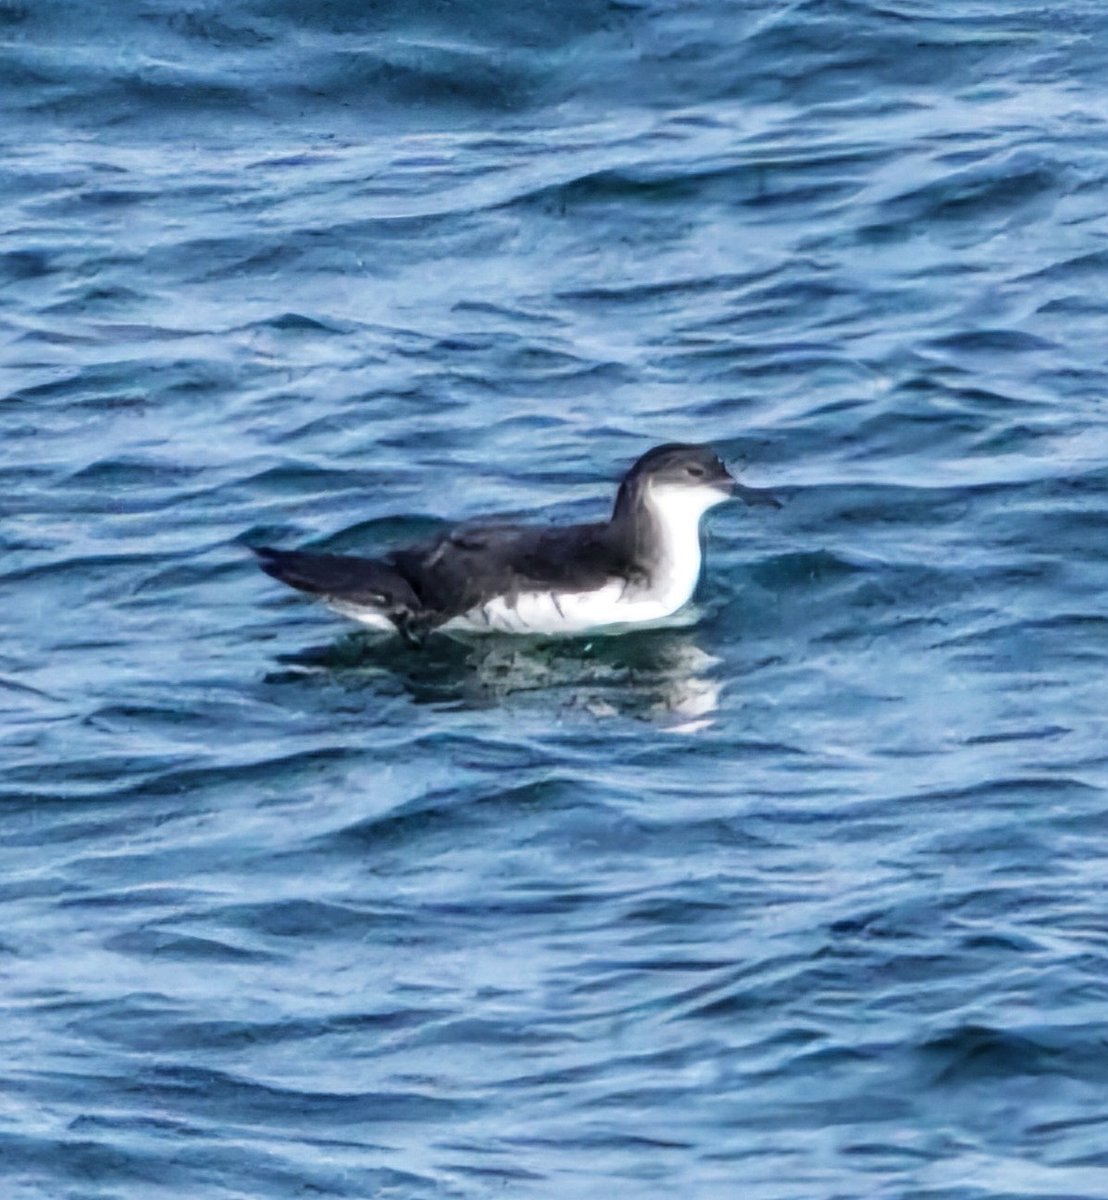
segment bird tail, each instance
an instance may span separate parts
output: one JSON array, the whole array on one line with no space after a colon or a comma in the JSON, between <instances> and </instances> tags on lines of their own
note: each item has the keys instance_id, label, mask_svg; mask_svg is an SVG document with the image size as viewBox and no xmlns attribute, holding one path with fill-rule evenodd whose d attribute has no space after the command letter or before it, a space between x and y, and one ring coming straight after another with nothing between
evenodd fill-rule
<instances>
[{"instance_id":1,"label":"bird tail","mask_svg":"<svg viewBox=\"0 0 1108 1200\"><path fill-rule=\"evenodd\" d=\"M378 613L388 618L406 638L418 624L422 606L419 598L405 578L386 562L351 556L299 551L284 551L269 547L259 547L254 550L261 567L267 574L299 590L316 595L353 615L359 611Z\"/></svg>"}]
</instances>

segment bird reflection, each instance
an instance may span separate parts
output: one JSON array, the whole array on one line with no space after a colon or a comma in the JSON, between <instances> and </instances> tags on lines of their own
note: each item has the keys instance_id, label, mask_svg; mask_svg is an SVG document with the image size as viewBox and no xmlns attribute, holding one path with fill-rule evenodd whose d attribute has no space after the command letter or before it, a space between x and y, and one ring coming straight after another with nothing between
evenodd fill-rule
<instances>
[{"instance_id":1,"label":"bird reflection","mask_svg":"<svg viewBox=\"0 0 1108 1200\"><path fill-rule=\"evenodd\" d=\"M417 650L399 641L357 633L280 658L283 670L269 674L268 682L286 682L323 671L348 690L379 689L395 694L398 685L414 703L467 708L500 706L530 695L545 694L557 698L560 708L587 713L593 718L628 717L657 723L673 732L696 733L713 725L723 685L715 672L721 661L700 647L691 628L667 628L629 632L621 636L563 639L439 636Z\"/></svg>"}]
</instances>

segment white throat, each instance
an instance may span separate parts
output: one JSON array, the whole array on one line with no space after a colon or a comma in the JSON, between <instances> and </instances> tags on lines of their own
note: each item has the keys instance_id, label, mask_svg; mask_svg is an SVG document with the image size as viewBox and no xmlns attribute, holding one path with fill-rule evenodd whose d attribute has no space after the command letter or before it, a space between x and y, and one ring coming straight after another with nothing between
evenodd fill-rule
<instances>
[{"instance_id":1,"label":"white throat","mask_svg":"<svg viewBox=\"0 0 1108 1200\"><path fill-rule=\"evenodd\" d=\"M707 485L697 487L669 484L650 484L645 491L643 501L653 518L658 539L657 553L651 591L674 611L687 602L695 589L701 569L700 522L704 512L728 498L718 488Z\"/></svg>"}]
</instances>

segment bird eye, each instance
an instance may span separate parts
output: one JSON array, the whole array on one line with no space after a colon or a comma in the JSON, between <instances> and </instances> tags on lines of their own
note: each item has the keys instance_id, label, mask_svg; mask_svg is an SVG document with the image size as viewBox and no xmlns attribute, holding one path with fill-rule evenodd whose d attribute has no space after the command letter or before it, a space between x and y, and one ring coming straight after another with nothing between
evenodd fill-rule
<instances>
[{"instance_id":1,"label":"bird eye","mask_svg":"<svg viewBox=\"0 0 1108 1200\"><path fill-rule=\"evenodd\" d=\"M705 469L703 466L696 464L690 464L686 466L686 473L695 477L703 477L705 474Z\"/></svg>"}]
</instances>

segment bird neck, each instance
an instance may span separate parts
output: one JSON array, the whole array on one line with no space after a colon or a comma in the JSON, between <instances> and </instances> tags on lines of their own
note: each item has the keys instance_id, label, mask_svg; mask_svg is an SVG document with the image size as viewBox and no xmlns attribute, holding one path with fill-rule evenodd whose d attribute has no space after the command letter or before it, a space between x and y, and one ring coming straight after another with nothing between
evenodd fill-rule
<instances>
[{"instance_id":1,"label":"bird neck","mask_svg":"<svg viewBox=\"0 0 1108 1200\"><path fill-rule=\"evenodd\" d=\"M699 527L703 512L724 497L708 489L656 485L648 479L624 481L617 496L610 527L633 568L642 573L654 584L661 583L690 593L698 578L701 565Z\"/></svg>"}]
</instances>

